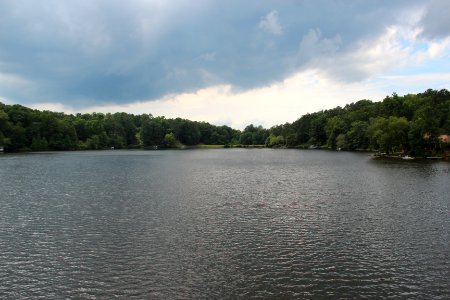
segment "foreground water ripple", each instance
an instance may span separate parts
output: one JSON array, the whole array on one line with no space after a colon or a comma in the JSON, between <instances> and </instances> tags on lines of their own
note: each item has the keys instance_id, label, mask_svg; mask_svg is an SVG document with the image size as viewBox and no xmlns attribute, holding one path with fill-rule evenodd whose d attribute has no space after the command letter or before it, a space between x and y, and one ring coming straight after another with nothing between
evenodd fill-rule
<instances>
[{"instance_id":1,"label":"foreground water ripple","mask_svg":"<svg viewBox=\"0 0 450 300\"><path fill-rule=\"evenodd\" d=\"M60 298L93 299L172 299L201 298L205 299L258 298L351 298L450 299L450 260L449 256L450 206L449 164L441 162L418 162L372 161L362 154L319 151L229 149L225 150L171 151L119 151L0 155L0 297L6 299L39 299Z\"/></svg>"}]
</instances>

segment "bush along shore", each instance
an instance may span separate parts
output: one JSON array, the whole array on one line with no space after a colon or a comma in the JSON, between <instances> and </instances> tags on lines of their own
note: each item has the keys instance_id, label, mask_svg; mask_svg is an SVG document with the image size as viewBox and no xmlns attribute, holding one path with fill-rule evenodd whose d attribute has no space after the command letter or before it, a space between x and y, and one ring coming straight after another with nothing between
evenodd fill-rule
<instances>
[{"instance_id":1,"label":"bush along shore","mask_svg":"<svg viewBox=\"0 0 450 300\"><path fill-rule=\"evenodd\" d=\"M294 122L274 126L268 129L250 124L243 130L234 129L228 126L218 126L207 123L178 118L172 119L145 114L138 115L123 113L112 113L67 114L56 112L35 110L19 105L7 105L0 102L0 147L5 152L34 151L121 149L220 148L230 147L327 149L338 150L370 150L379 152L378 157L448 157L450 152L450 92L446 90L429 90L422 93L400 96L394 93L380 102L362 100L340 107L304 115Z\"/></svg>"}]
</instances>

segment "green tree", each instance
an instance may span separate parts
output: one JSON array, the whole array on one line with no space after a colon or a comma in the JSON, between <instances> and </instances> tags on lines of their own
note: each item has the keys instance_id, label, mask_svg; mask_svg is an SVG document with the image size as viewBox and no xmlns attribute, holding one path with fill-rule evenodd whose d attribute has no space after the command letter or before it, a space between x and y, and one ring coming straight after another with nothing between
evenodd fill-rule
<instances>
[{"instance_id":1,"label":"green tree","mask_svg":"<svg viewBox=\"0 0 450 300\"><path fill-rule=\"evenodd\" d=\"M173 133L167 133L164 138L164 143L165 147L170 148L175 148L177 143L175 136Z\"/></svg>"},{"instance_id":2,"label":"green tree","mask_svg":"<svg viewBox=\"0 0 450 300\"><path fill-rule=\"evenodd\" d=\"M347 126L345 122L342 117L338 116L333 116L335 117L330 118L327 120L325 128L328 139L327 138L327 143L328 147L332 149L336 149L336 147L338 147L336 143L336 139L338 136L347 132Z\"/></svg>"},{"instance_id":3,"label":"green tree","mask_svg":"<svg viewBox=\"0 0 450 300\"><path fill-rule=\"evenodd\" d=\"M396 117L392 116L388 118L380 117L373 120L370 125L368 129L372 144L375 149L379 149L389 154L395 151L405 151L407 147L408 143L408 133L410 129L409 122L403 117Z\"/></svg>"},{"instance_id":4,"label":"green tree","mask_svg":"<svg viewBox=\"0 0 450 300\"><path fill-rule=\"evenodd\" d=\"M348 145L347 138L345 134L341 133L336 138L336 148L339 150L343 149L347 149L349 148Z\"/></svg>"},{"instance_id":5,"label":"green tree","mask_svg":"<svg viewBox=\"0 0 450 300\"><path fill-rule=\"evenodd\" d=\"M270 134L266 141L266 146L269 147L277 147L284 146L285 142L283 136L281 135L275 136L274 134Z\"/></svg>"},{"instance_id":6,"label":"green tree","mask_svg":"<svg viewBox=\"0 0 450 300\"><path fill-rule=\"evenodd\" d=\"M150 119L143 122L140 134L141 141L142 141L144 146L155 146L162 145L164 141L163 142L165 135L165 131L159 120L155 119Z\"/></svg>"},{"instance_id":7,"label":"green tree","mask_svg":"<svg viewBox=\"0 0 450 300\"><path fill-rule=\"evenodd\" d=\"M369 126L367 122L363 121L356 121L351 124L351 128L350 129L347 133L346 135L348 140L348 145L349 149L353 150L358 149L367 149L369 146L368 128Z\"/></svg>"},{"instance_id":8,"label":"green tree","mask_svg":"<svg viewBox=\"0 0 450 300\"><path fill-rule=\"evenodd\" d=\"M39 136L35 137L34 136L32 140L31 149L34 151L43 151L48 150L48 143L46 139Z\"/></svg>"},{"instance_id":9,"label":"green tree","mask_svg":"<svg viewBox=\"0 0 450 300\"><path fill-rule=\"evenodd\" d=\"M9 118L8 114L1 109L0 110L0 146L5 146L9 145L10 142L8 138L5 137L6 132L9 130L10 124L8 120L9 120Z\"/></svg>"}]
</instances>

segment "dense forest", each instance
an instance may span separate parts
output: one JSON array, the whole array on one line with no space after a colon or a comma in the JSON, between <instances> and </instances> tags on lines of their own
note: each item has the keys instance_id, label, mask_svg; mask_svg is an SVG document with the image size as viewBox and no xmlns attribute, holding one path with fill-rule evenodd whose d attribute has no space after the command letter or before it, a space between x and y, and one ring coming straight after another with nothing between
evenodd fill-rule
<instances>
[{"instance_id":1,"label":"dense forest","mask_svg":"<svg viewBox=\"0 0 450 300\"><path fill-rule=\"evenodd\" d=\"M150 114L135 115L124 113L95 113L70 115L56 112L35 110L19 105L7 105L0 102L0 144L6 152L58 150L70 150L138 148L152 149L159 148L177 148L202 144L242 147L250 146L316 148L351 150L376 150L386 153L406 153L416 156L436 155L450 148L445 136L450 134L450 92L444 89L439 91L429 89L423 93L400 96L394 93L380 102L362 100L345 106L304 115L294 122L276 126L266 129L261 126L249 125L242 131L225 126L217 126L204 122L199 122L178 118L155 117Z\"/></svg>"}]
</instances>

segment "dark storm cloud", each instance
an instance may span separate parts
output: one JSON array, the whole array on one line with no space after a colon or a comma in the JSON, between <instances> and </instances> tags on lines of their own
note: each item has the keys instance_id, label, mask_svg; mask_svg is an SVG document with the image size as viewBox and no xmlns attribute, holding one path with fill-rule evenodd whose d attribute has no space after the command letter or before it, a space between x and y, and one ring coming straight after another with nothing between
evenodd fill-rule
<instances>
[{"instance_id":1,"label":"dark storm cloud","mask_svg":"<svg viewBox=\"0 0 450 300\"><path fill-rule=\"evenodd\" d=\"M0 77L9 79L12 85L17 84L17 90L0 83L0 96L22 103L55 101L77 107L99 102L123 103L146 99L155 99L167 94L191 91L211 85L225 83L230 84L236 89L246 89L265 85L284 78L323 57L345 55L352 51L356 41L378 35L391 25L396 23L401 12L414 6L417 1L193 1L57 1L5 0L0 3ZM427 25L426 33L432 35L445 35L445 30L432 25L427 19L439 13L432 7L424 21ZM362 80L366 74L347 72L334 72L344 80Z\"/></svg>"},{"instance_id":2,"label":"dark storm cloud","mask_svg":"<svg viewBox=\"0 0 450 300\"><path fill-rule=\"evenodd\" d=\"M422 35L427 38L444 38L450 36L450 20L449 16L450 6L450 2L447 0L433 0L427 7L425 14L421 21L423 28Z\"/></svg>"}]
</instances>

